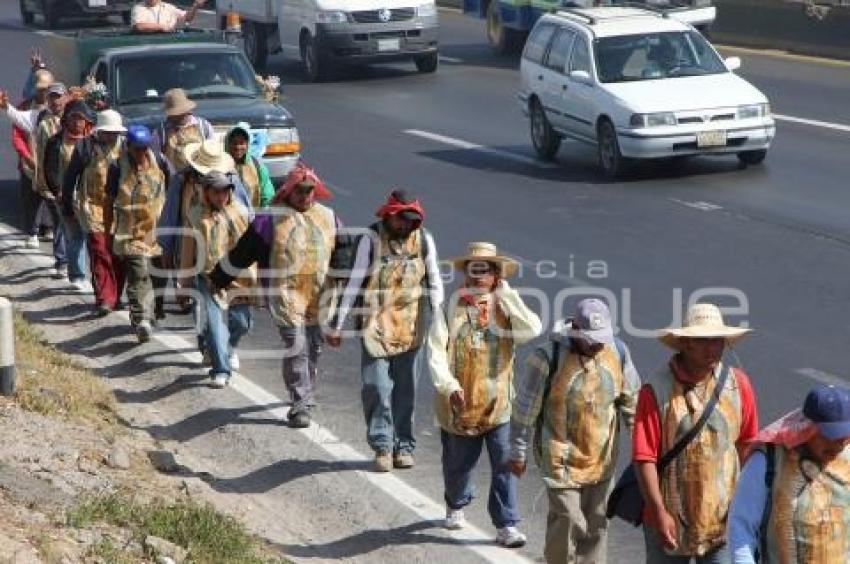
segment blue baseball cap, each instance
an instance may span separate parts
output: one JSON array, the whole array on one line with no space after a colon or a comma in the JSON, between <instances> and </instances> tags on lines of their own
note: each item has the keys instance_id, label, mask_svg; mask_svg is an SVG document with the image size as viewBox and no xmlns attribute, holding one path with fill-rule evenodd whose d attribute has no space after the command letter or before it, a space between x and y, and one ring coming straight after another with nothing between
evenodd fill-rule
<instances>
[{"instance_id":1,"label":"blue baseball cap","mask_svg":"<svg viewBox=\"0 0 850 564\"><path fill-rule=\"evenodd\" d=\"M836 440L850 437L850 389L833 385L820 385L809 392L804 400L803 415L816 425L821 435L830 440Z\"/></svg>"},{"instance_id":2,"label":"blue baseball cap","mask_svg":"<svg viewBox=\"0 0 850 564\"><path fill-rule=\"evenodd\" d=\"M129 146L134 147L149 147L153 141L151 132L149 128L143 125L138 124L134 124L127 127L127 135L126 139Z\"/></svg>"},{"instance_id":3,"label":"blue baseball cap","mask_svg":"<svg viewBox=\"0 0 850 564\"><path fill-rule=\"evenodd\" d=\"M572 324L566 327L569 336L582 339L591 344L613 344L614 338L611 316L610 311L606 303L596 298L588 298L580 301L577 305L573 317L566 321Z\"/></svg>"}]
</instances>

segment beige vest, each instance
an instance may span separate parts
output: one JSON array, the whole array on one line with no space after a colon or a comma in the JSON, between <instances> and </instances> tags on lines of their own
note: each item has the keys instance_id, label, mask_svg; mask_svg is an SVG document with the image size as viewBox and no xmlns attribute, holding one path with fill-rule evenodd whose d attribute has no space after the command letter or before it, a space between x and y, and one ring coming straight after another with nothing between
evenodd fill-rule
<instances>
[{"instance_id":1,"label":"beige vest","mask_svg":"<svg viewBox=\"0 0 850 564\"><path fill-rule=\"evenodd\" d=\"M161 255L161 249L157 243L155 230L165 201L165 176L157 164L153 152L149 151L147 165L140 169L130 162L129 157L125 154L119 159L120 173L118 192L115 203L115 233L113 247L116 254L124 256L138 255L151 257Z\"/></svg>"},{"instance_id":2,"label":"beige vest","mask_svg":"<svg viewBox=\"0 0 850 564\"><path fill-rule=\"evenodd\" d=\"M43 117L36 130L35 137L36 185L36 191L43 197L49 199L54 199L53 195L48 188L43 165L47 142L52 137L58 133L61 127L60 116L49 113Z\"/></svg>"},{"instance_id":3,"label":"beige vest","mask_svg":"<svg viewBox=\"0 0 850 564\"><path fill-rule=\"evenodd\" d=\"M260 208L261 193L260 178L252 157L248 155L243 163L236 166L239 176L248 193L252 205L255 210Z\"/></svg>"},{"instance_id":4,"label":"beige vest","mask_svg":"<svg viewBox=\"0 0 850 564\"><path fill-rule=\"evenodd\" d=\"M107 179L110 166L117 161L121 151L121 144L117 143L111 147L107 147L98 142L94 142L92 157L83 172L75 194L74 207L77 218L83 230L88 233L100 233L109 232L112 213L107 207L109 200L107 193Z\"/></svg>"},{"instance_id":5,"label":"beige vest","mask_svg":"<svg viewBox=\"0 0 850 564\"><path fill-rule=\"evenodd\" d=\"M185 127L173 128L167 128L163 145L163 153L178 172L189 165L183 154L183 149L190 144L203 142L204 139L199 124L193 124Z\"/></svg>"}]
</instances>

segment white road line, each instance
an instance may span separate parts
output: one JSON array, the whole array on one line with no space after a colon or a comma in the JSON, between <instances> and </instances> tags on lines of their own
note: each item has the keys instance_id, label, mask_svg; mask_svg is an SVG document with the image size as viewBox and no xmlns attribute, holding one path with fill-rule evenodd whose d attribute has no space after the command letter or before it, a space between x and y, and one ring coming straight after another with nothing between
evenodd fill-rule
<instances>
[{"instance_id":1,"label":"white road line","mask_svg":"<svg viewBox=\"0 0 850 564\"><path fill-rule=\"evenodd\" d=\"M803 118L779 114L772 114L775 120L806 125L845 132L850 132L850 125L823 121Z\"/></svg>"},{"instance_id":2,"label":"white road line","mask_svg":"<svg viewBox=\"0 0 850 564\"><path fill-rule=\"evenodd\" d=\"M462 149L475 151L500 157L524 164L544 168L560 168L555 164L542 162L534 158L502 150L431 132L413 129L404 130L404 133Z\"/></svg>"},{"instance_id":3,"label":"white road line","mask_svg":"<svg viewBox=\"0 0 850 564\"><path fill-rule=\"evenodd\" d=\"M397 503L424 520L441 520L445 514L445 506L421 492L393 474L381 474L356 470L356 474L390 497ZM459 545L473 552L486 561L495 564L530 564L534 561L494 544L494 535L468 523L461 531L445 531L446 535ZM313 422L309 428L298 430L302 435L337 461L357 465L372 461L338 438L329 430ZM235 374L230 381L230 388L258 406L265 407L268 415L285 422L289 407L279 407L286 402L272 394L241 375ZM184 360L200 365L202 358L195 344L174 333L154 333L153 339L180 355ZM0 250L16 249L24 241L13 237L20 232L0 223ZM27 254L30 261L38 266L52 265L52 259L40 251L24 251L20 254ZM129 323L129 313L125 311L114 312Z\"/></svg>"},{"instance_id":4,"label":"white road line","mask_svg":"<svg viewBox=\"0 0 850 564\"><path fill-rule=\"evenodd\" d=\"M704 201L700 201L690 202L681 200L674 198L669 198L669 201L694 209L702 211L715 211L723 209L722 206L708 202Z\"/></svg>"},{"instance_id":5,"label":"white road line","mask_svg":"<svg viewBox=\"0 0 850 564\"><path fill-rule=\"evenodd\" d=\"M812 368L801 368L796 370L797 373L824 384L831 385L848 386L848 379L844 378L828 373Z\"/></svg>"},{"instance_id":6,"label":"white road line","mask_svg":"<svg viewBox=\"0 0 850 564\"><path fill-rule=\"evenodd\" d=\"M454 64L458 64L463 62L463 60L458 58L451 57L442 55L439 55L439 60L442 62L450 63Z\"/></svg>"}]
</instances>

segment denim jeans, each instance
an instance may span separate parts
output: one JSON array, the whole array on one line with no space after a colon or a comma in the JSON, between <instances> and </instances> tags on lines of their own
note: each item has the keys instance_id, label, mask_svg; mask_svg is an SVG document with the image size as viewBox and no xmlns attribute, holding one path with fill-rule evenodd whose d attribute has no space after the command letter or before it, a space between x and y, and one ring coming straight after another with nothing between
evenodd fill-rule
<instances>
[{"instance_id":1,"label":"denim jeans","mask_svg":"<svg viewBox=\"0 0 850 564\"><path fill-rule=\"evenodd\" d=\"M62 225L63 223L59 209L55 200L44 200L54 228L53 243L53 254L56 268L67 266L68 262L67 244L65 231Z\"/></svg>"},{"instance_id":2,"label":"denim jeans","mask_svg":"<svg viewBox=\"0 0 850 564\"><path fill-rule=\"evenodd\" d=\"M225 310L214 300L203 280L197 279L196 286L201 297L195 309L195 317L199 333L199 349L208 350L211 363L210 375L223 374L230 376L232 372L229 355L252 326L252 314L250 305L244 304L232 304Z\"/></svg>"},{"instance_id":3,"label":"denim jeans","mask_svg":"<svg viewBox=\"0 0 850 564\"><path fill-rule=\"evenodd\" d=\"M688 564L693 561L697 564L729 564L732 560L728 548L728 544L724 544L710 552L702 556L678 556L668 555L664 550L663 545L654 529L644 526L644 533L646 549L646 564Z\"/></svg>"},{"instance_id":4,"label":"denim jeans","mask_svg":"<svg viewBox=\"0 0 850 564\"><path fill-rule=\"evenodd\" d=\"M86 236L75 217L71 218L63 217L61 230L64 234L65 242L65 248L67 253L68 275L70 281L83 280L87 278L87 269Z\"/></svg>"},{"instance_id":5,"label":"denim jeans","mask_svg":"<svg viewBox=\"0 0 850 564\"><path fill-rule=\"evenodd\" d=\"M483 447L486 443L491 469L491 477L488 501L488 512L495 527L499 528L516 525L520 519L517 504L516 477L507 469L510 456L510 425L505 423L483 434L475 436L461 436L441 430L442 454L442 464L444 483L444 497L449 509L461 509L471 502L474 494L472 476Z\"/></svg>"},{"instance_id":6,"label":"denim jeans","mask_svg":"<svg viewBox=\"0 0 850 564\"><path fill-rule=\"evenodd\" d=\"M416 387L420 370L422 351L421 347L390 357L373 357L362 346L361 367L362 382L361 397L367 429L367 442L375 452L412 453L415 448L415 440L413 436L413 423Z\"/></svg>"},{"instance_id":7,"label":"denim jeans","mask_svg":"<svg viewBox=\"0 0 850 564\"><path fill-rule=\"evenodd\" d=\"M311 326L281 327L279 329L284 348L284 357L282 361L282 376L286 387L290 395L292 414L308 410L315 406L314 394L318 370L317 364L322 351L323 340L320 325L312 325Z\"/></svg>"}]
</instances>

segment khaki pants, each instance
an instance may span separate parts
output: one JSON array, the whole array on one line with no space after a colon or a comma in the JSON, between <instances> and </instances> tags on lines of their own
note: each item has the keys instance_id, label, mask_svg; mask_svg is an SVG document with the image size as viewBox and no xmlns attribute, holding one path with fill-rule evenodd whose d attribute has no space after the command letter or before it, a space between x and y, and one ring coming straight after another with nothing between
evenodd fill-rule
<instances>
[{"instance_id":1,"label":"khaki pants","mask_svg":"<svg viewBox=\"0 0 850 564\"><path fill-rule=\"evenodd\" d=\"M613 479L611 478L597 484L574 489L548 489L549 505L544 555L548 564L605 564L607 557L607 531L608 521L605 514L608 497L613 485Z\"/></svg>"}]
</instances>

